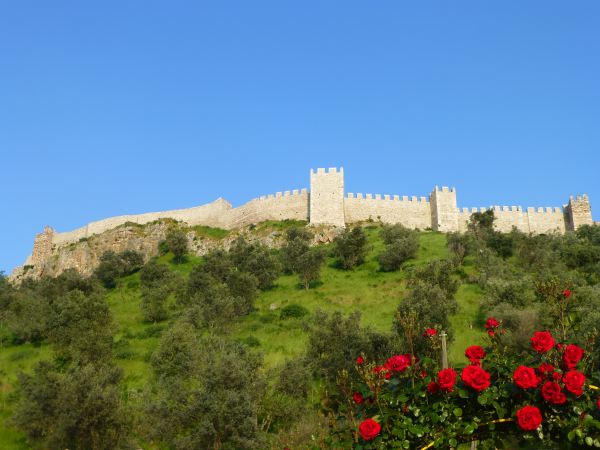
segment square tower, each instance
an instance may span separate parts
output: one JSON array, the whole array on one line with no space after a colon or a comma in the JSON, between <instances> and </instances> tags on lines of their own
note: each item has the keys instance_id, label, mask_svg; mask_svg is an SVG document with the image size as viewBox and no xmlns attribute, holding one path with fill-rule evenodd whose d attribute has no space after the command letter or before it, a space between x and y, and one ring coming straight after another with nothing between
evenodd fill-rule
<instances>
[{"instance_id":1,"label":"square tower","mask_svg":"<svg viewBox=\"0 0 600 450\"><path fill-rule=\"evenodd\" d=\"M458 213L456 193L456 188L449 189L445 186L440 189L437 185L433 191L430 196L432 227L433 231L454 232L459 230L458 221Z\"/></svg>"},{"instance_id":2,"label":"square tower","mask_svg":"<svg viewBox=\"0 0 600 450\"><path fill-rule=\"evenodd\" d=\"M567 229L576 230L582 225L593 225L593 223L591 208L587 194L575 197L571 196L569 202L566 206L565 210L567 218Z\"/></svg>"},{"instance_id":3,"label":"square tower","mask_svg":"<svg viewBox=\"0 0 600 450\"><path fill-rule=\"evenodd\" d=\"M311 224L327 224L341 227L345 227L344 200L344 186L343 169L330 168L326 172L324 168L319 168L315 171L311 169L310 176L310 190L309 215Z\"/></svg>"}]
</instances>

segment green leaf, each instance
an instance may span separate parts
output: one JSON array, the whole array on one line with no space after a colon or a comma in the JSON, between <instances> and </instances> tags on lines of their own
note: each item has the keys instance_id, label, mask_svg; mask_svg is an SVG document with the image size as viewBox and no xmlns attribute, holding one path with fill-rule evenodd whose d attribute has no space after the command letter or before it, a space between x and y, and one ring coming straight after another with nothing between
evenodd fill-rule
<instances>
[{"instance_id":1,"label":"green leaf","mask_svg":"<svg viewBox=\"0 0 600 450\"><path fill-rule=\"evenodd\" d=\"M588 436L585 439L585 441L586 445L591 446L593 446L593 442L594 443L592 438Z\"/></svg>"},{"instance_id":2,"label":"green leaf","mask_svg":"<svg viewBox=\"0 0 600 450\"><path fill-rule=\"evenodd\" d=\"M570 442L574 440L575 438L575 433L573 430L568 433L567 437Z\"/></svg>"},{"instance_id":3,"label":"green leaf","mask_svg":"<svg viewBox=\"0 0 600 450\"><path fill-rule=\"evenodd\" d=\"M459 389L459 396L462 398L469 398L469 392L467 390L463 389Z\"/></svg>"},{"instance_id":4,"label":"green leaf","mask_svg":"<svg viewBox=\"0 0 600 450\"><path fill-rule=\"evenodd\" d=\"M461 417L463 413L463 410L460 408L458 407L453 410L453 414L457 417Z\"/></svg>"},{"instance_id":5,"label":"green leaf","mask_svg":"<svg viewBox=\"0 0 600 450\"><path fill-rule=\"evenodd\" d=\"M451 438L449 441L449 445L452 447L457 447L458 443L456 439L455 438Z\"/></svg>"}]
</instances>

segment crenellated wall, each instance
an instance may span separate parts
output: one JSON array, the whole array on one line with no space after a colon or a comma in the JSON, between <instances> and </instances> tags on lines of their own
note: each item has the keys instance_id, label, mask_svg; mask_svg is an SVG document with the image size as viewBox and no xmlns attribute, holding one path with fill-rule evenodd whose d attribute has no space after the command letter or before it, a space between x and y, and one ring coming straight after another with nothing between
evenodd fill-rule
<instances>
[{"instance_id":1,"label":"crenellated wall","mask_svg":"<svg viewBox=\"0 0 600 450\"><path fill-rule=\"evenodd\" d=\"M418 197L345 193L343 168L310 170L310 192L306 189L282 192L253 199L235 208L221 197L212 203L192 208L114 217L90 223L85 226L69 232L59 233L48 227L36 236L32 255L27 258L26 265L40 265L51 256L56 248L115 228L128 222L143 224L166 218L170 218L192 225L203 225L228 229L233 229L268 220L309 220L311 224L327 224L342 227L350 223L372 220L390 224L398 223L410 228L430 229L447 232L466 230L471 214L487 208L457 208L457 190L436 186L428 197ZM514 227L523 232L536 234L574 230L585 224L593 224L591 209L587 195L572 197L564 208L528 208L524 210L519 206L493 207L495 216L495 226L499 231L508 232Z\"/></svg>"},{"instance_id":2,"label":"crenellated wall","mask_svg":"<svg viewBox=\"0 0 600 450\"><path fill-rule=\"evenodd\" d=\"M430 203L426 197L413 197L393 195L368 194L364 195L361 193L354 194L350 192L344 200L344 210L347 223L351 223L369 220L379 221L390 224L399 223L409 228L416 228L423 229L431 227L431 214Z\"/></svg>"},{"instance_id":3,"label":"crenellated wall","mask_svg":"<svg viewBox=\"0 0 600 450\"><path fill-rule=\"evenodd\" d=\"M494 210L494 215L495 219L494 224L495 229L502 232L510 232L514 227L520 231L527 233L539 234L556 232L563 233L567 230L566 225L565 214L562 208L553 207L541 208L534 208L530 207L525 211L519 206L495 206L488 208L464 208L458 213L459 221L459 231L463 232L467 230L467 225L471 215L475 212L483 212L490 209Z\"/></svg>"}]
</instances>

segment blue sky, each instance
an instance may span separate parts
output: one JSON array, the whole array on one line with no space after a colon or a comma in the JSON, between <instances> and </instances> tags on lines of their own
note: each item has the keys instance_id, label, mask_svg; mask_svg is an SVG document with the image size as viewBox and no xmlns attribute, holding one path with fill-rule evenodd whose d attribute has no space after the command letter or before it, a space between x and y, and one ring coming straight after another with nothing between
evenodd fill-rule
<instances>
[{"instance_id":1,"label":"blue sky","mask_svg":"<svg viewBox=\"0 0 600 450\"><path fill-rule=\"evenodd\" d=\"M9 271L30 253L34 237L47 223L62 232L108 216L193 206L223 197L238 206L254 196L307 186L310 167L345 166L347 191L426 196L435 184L457 186L459 206L517 205L528 206L559 206L572 194L588 192L593 208L600 209L600 1L483 2L479 1L214 1L97 1L0 2L0 187L3 199L0 227L0 270Z\"/></svg>"}]
</instances>

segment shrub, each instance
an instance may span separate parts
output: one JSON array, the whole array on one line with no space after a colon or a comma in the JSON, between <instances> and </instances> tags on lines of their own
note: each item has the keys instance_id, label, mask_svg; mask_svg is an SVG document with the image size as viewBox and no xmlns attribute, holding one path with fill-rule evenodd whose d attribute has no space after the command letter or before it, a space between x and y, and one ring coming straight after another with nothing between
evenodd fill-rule
<instances>
[{"instance_id":1,"label":"shrub","mask_svg":"<svg viewBox=\"0 0 600 450\"><path fill-rule=\"evenodd\" d=\"M172 252L174 256L173 261L176 263L181 263L185 261L185 256L188 251L188 241L187 236L185 232L179 229L173 228L167 233L165 241L168 249Z\"/></svg>"},{"instance_id":2,"label":"shrub","mask_svg":"<svg viewBox=\"0 0 600 450\"><path fill-rule=\"evenodd\" d=\"M296 304L291 304L284 306L281 310L280 314L280 318L283 320L290 318L300 318L305 316L309 314L309 311L304 307L300 305Z\"/></svg>"},{"instance_id":3,"label":"shrub","mask_svg":"<svg viewBox=\"0 0 600 450\"><path fill-rule=\"evenodd\" d=\"M419 239L418 232L407 228L399 224L395 225L386 225L381 228L380 235L385 245L385 249L378 257L380 267L382 271L394 271L399 269L407 260L416 256L419 248Z\"/></svg>"},{"instance_id":4,"label":"shrub","mask_svg":"<svg viewBox=\"0 0 600 450\"><path fill-rule=\"evenodd\" d=\"M345 270L351 269L364 262L367 249L367 237L361 227L355 227L351 229L346 229L334 239L333 244L334 246L333 253L338 259L338 264Z\"/></svg>"}]
</instances>

